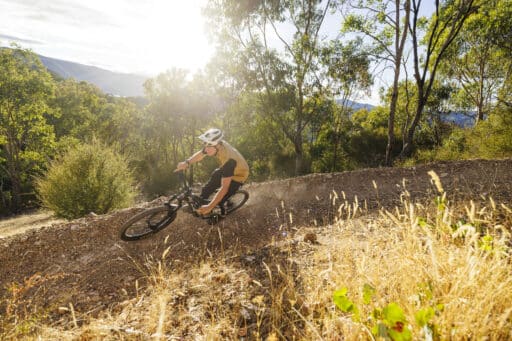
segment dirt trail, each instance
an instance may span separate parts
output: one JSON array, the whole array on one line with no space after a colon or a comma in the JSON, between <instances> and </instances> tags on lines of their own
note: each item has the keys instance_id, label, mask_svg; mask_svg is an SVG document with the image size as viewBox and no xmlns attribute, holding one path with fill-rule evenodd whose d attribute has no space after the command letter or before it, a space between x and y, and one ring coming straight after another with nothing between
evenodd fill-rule
<instances>
[{"instance_id":1,"label":"dirt trail","mask_svg":"<svg viewBox=\"0 0 512 341\"><path fill-rule=\"evenodd\" d=\"M168 259L172 260L171 266L183 266L228 252L243 252L260 247L281 236L283 232L292 233L294 227L328 222L336 213L344 197L351 204L357 196L358 203L371 209L383 206L392 207L399 203L401 193L406 189L414 201L432 197L435 191L427 172L433 170L438 174L446 191L454 198L489 196L496 201L510 205L512 198L512 159L490 161L479 160L439 163L408 168L379 168L331 174L318 174L245 186L251 196L246 206L214 227L181 211L177 219L171 226L151 238L136 242L122 242L118 236L118 227L142 207L157 205L156 201L132 208L118 211L108 215L89 217L32 230L0 240L0 315L4 314L10 294L7 288L13 283L25 284L26 290L19 302L48 309L51 318L58 318L58 307L73 304L77 312L93 314L135 296L136 282L141 286L148 274L147 265L149 259L158 260L169 247Z\"/></svg>"},{"instance_id":2,"label":"dirt trail","mask_svg":"<svg viewBox=\"0 0 512 341\"><path fill-rule=\"evenodd\" d=\"M0 238L9 237L18 234L23 233L31 229L35 229L53 224L62 223L67 221L63 219L57 219L53 217L51 212L47 211L35 211L35 212L24 214L23 216L11 218L5 218L0 220Z\"/></svg>"}]
</instances>

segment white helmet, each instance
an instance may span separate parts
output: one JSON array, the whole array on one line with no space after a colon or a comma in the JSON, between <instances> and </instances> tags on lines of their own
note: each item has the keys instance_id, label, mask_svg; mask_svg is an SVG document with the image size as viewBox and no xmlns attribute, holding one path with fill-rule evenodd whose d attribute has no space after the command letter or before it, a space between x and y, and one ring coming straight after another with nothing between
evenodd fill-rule
<instances>
[{"instance_id":1,"label":"white helmet","mask_svg":"<svg viewBox=\"0 0 512 341\"><path fill-rule=\"evenodd\" d=\"M209 145L217 145L219 141L220 142L223 137L223 132L219 129L215 128L211 128L204 133L199 136L198 138Z\"/></svg>"}]
</instances>

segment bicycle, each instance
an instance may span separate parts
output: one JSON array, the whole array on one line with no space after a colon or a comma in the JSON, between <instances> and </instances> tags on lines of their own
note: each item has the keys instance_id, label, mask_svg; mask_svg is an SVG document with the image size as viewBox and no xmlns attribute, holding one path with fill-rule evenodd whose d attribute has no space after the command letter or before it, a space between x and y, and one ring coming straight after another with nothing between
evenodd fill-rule
<instances>
[{"instance_id":1,"label":"bicycle","mask_svg":"<svg viewBox=\"0 0 512 341\"><path fill-rule=\"evenodd\" d=\"M150 208L136 214L123 224L120 229L120 239L127 241L132 241L141 239L150 235L155 234L168 226L176 219L178 211L182 208L186 208L186 212L190 213L195 217L205 219L212 225L217 224L220 219L230 214L244 205L249 198L249 194L247 191L240 189L227 199L223 207L218 206L214 208L210 214L204 215L200 215L196 211L203 203L203 199L192 193L192 187L188 184L184 171L177 172L179 179L183 186L180 192L173 195L161 206Z\"/></svg>"}]
</instances>

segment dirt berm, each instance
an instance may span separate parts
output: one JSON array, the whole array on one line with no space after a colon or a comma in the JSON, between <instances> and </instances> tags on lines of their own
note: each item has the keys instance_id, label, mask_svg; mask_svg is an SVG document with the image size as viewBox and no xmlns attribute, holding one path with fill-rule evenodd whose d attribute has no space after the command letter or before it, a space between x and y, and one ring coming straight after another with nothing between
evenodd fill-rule
<instances>
[{"instance_id":1,"label":"dirt berm","mask_svg":"<svg viewBox=\"0 0 512 341\"><path fill-rule=\"evenodd\" d=\"M430 164L407 168L380 168L330 174L316 174L284 180L245 185L251 196L245 207L213 227L181 211L173 224L158 234L139 242L124 242L119 239L118 230L121 224L143 207L157 205L158 201L100 216L92 216L62 224L36 229L0 240L0 315L5 315L7 307L42 308L53 319L58 316L59 307L73 304L75 311L92 314L114 306L118 303L133 297L137 286L143 286L148 275L148 261L160 259L164 251L169 248L166 259L171 266L182 268L210 257L243 252L268 244L271 240L293 232L295 227L317 224L321 226L336 216L340 205L352 204L356 197L360 207L370 210L380 207L392 208L399 203L401 194L407 189L412 201L433 198L437 193L427 172L433 170L438 174L450 199L492 197L496 202L510 205L512 196L512 159L497 160L476 160ZM13 297L12 286L16 282L18 289Z\"/></svg>"}]
</instances>

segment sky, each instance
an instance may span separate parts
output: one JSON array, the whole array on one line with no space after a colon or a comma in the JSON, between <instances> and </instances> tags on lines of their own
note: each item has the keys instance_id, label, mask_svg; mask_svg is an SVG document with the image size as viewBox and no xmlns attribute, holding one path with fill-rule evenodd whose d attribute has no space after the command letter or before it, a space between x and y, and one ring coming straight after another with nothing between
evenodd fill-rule
<instances>
[{"instance_id":1,"label":"sky","mask_svg":"<svg viewBox=\"0 0 512 341\"><path fill-rule=\"evenodd\" d=\"M194 71L204 66L213 54L213 47L208 42L201 10L207 0L0 0L0 44L7 47L12 41L41 55L95 66L118 72L133 73L153 76L173 67L183 68Z\"/></svg>"},{"instance_id":2,"label":"sky","mask_svg":"<svg viewBox=\"0 0 512 341\"><path fill-rule=\"evenodd\" d=\"M13 42L44 56L90 65L117 72L137 74L152 77L173 67L182 68L194 72L204 67L214 54L213 44L208 41L204 19L201 14L201 8L205 6L207 0L0 0L0 46L7 46ZM324 36L334 37L338 32L340 23L338 18L327 18L323 32ZM380 80L375 86L370 97L362 99L365 103L378 104L378 88L382 85Z\"/></svg>"}]
</instances>

